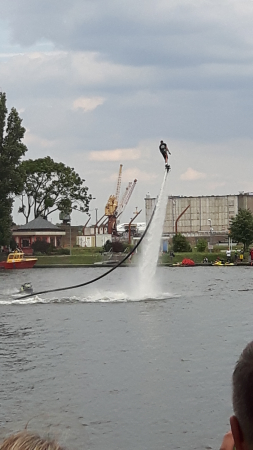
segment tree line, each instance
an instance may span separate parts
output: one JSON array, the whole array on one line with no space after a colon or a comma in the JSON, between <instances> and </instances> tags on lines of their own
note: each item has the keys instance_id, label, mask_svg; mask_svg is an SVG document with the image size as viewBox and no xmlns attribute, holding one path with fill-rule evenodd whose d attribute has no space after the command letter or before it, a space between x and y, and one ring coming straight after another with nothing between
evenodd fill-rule
<instances>
[{"instance_id":1,"label":"tree line","mask_svg":"<svg viewBox=\"0 0 253 450\"><path fill-rule=\"evenodd\" d=\"M0 91L0 246L9 245L11 237L12 213L14 199L18 197L21 203L18 212L24 216L27 222L33 218L41 216L47 219L50 214L57 210L66 214L70 214L72 210L77 210L83 212L88 213L89 209L89 204L92 197L88 192L88 188L84 184L85 180L81 178L75 170L65 165L61 162L55 162L50 156L33 160L29 159L25 160L23 159L28 150L23 141L26 129L22 126L22 120L14 106L8 114L6 103L6 94Z\"/></svg>"}]
</instances>

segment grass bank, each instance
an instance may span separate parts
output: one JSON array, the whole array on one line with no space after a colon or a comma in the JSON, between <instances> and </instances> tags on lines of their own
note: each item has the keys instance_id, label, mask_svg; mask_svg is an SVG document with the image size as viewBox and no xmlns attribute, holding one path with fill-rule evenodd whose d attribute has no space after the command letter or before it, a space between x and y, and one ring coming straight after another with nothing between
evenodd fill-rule
<instances>
[{"instance_id":1,"label":"grass bank","mask_svg":"<svg viewBox=\"0 0 253 450\"><path fill-rule=\"evenodd\" d=\"M35 255L38 259L37 265L55 265L64 264L68 265L87 264L93 264L96 262L100 262L103 260L102 253L102 248L87 248L75 247L71 249L71 255L62 255L58 254L46 255Z\"/></svg>"},{"instance_id":2,"label":"grass bank","mask_svg":"<svg viewBox=\"0 0 253 450\"><path fill-rule=\"evenodd\" d=\"M91 254L73 255L61 255L41 256L37 256L38 260L37 265L53 265L64 264L68 265L85 264L93 264L96 262L102 262L102 256L96 253L95 254L89 253Z\"/></svg>"},{"instance_id":3,"label":"grass bank","mask_svg":"<svg viewBox=\"0 0 253 450\"><path fill-rule=\"evenodd\" d=\"M104 260L101 248L72 248L72 255L41 255L37 256L38 260L37 265L75 265L92 264L101 262ZM193 260L197 264L201 264L206 256L209 263L213 262L218 258L226 260L226 256L225 252L218 249L215 249L212 253L208 252L202 253L195 250L192 252L176 253L172 260L169 253L165 253L160 256L159 261L162 264L170 264L181 263L184 258L188 258ZM248 252L244 256L244 262L248 262ZM135 259L138 260L133 256L132 262L134 263ZM232 259L234 254L232 253Z\"/></svg>"}]
</instances>

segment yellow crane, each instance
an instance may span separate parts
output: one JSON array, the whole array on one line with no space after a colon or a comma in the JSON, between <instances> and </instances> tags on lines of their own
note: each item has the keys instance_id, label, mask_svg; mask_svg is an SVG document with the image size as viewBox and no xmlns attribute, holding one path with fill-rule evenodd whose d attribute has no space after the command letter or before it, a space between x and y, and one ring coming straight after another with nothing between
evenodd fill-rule
<instances>
[{"instance_id":1,"label":"yellow crane","mask_svg":"<svg viewBox=\"0 0 253 450\"><path fill-rule=\"evenodd\" d=\"M122 213L131 196L137 181L136 178L133 182L129 182L125 192L122 197L120 201L119 200L122 176L122 169L123 165L120 163L119 171L116 188L116 194L110 195L105 208L105 214L108 218L108 226L107 224L109 234L117 234L116 227L116 220Z\"/></svg>"},{"instance_id":2,"label":"yellow crane","mask_svg":"<svg viewBox=\"0 0 253 450\"><path fill-rule=\"evenodd\" d=\"M119 195L121 186L122 170L123 165L121 163L120 165L119 172L117 181L116 194L110 195L110 196L105 207L105 214L106 216L110 216L115 214L118 206Z\"/></svg>"},{"instance_id":3,"label":"yellow crane","mask_svg":"<svg viewBox=\"0 0 253 450\"><path fill-rule=\"evenodd\" d=\"M114 195L110 195L110 196L105 207L105 215L108 216L108 234L112 234L115 229L116 231L116 213L118 205L120 189L121 188L122 170L123 165L121 163L120 165L119 172L117 181L116 192Z\"/></svg>"}]
</instances>

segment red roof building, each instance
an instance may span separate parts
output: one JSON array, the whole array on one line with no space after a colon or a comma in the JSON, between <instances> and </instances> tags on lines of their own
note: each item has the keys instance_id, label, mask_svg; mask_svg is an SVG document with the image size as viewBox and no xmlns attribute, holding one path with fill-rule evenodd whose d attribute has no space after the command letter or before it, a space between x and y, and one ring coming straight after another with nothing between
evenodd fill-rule
<instances>
[{"instance_id":1,"label":"red roof building","mask_svg":"<svg viewBox=\"0 0 253 450\"><path fill-rule=\"evenodd\" d=\"M37 218L27 223L16 228L11 232L16 242L18 247L23 250L24 253L29 254L33 253L32 245L35 241L40 240L45 241L51 244L55 247L61 247L61 242L62 236L65 236L66 232L57 226L53 224L45 219L41 217L37 217Z\"/></svg>"}]
</instances>

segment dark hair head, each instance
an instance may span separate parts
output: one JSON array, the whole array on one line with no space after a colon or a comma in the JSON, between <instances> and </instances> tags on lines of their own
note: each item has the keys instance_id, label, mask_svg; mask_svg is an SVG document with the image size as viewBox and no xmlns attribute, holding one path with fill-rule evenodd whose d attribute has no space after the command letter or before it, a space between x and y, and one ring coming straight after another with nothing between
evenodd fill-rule
<instances>
[{"instance_id":1,"label":"dark hair head","mask_svg":"<svg viewBox=\"0 0 253 450\"><path fill-rule=\"evenodd\" d=\"M238 420L243 433L244 439L253 450L253 340L245 347L235 367L232 378L233 388L233 404L234 412Z\"/></svg>"},{"instance_id":2,"label":"dark hair head","mask_svg":"<svg viewBox=\"0 0 253 450\"><path fill-rule=\"evenodd\" d=\"M40 436L30 433L26 431L22 431L22 432L12 435L5 439L0 445L0 450L28 450L26 449L33 450L64 450L56 441L46 440L42 439Z\"/></svg>"}]
</instances>

